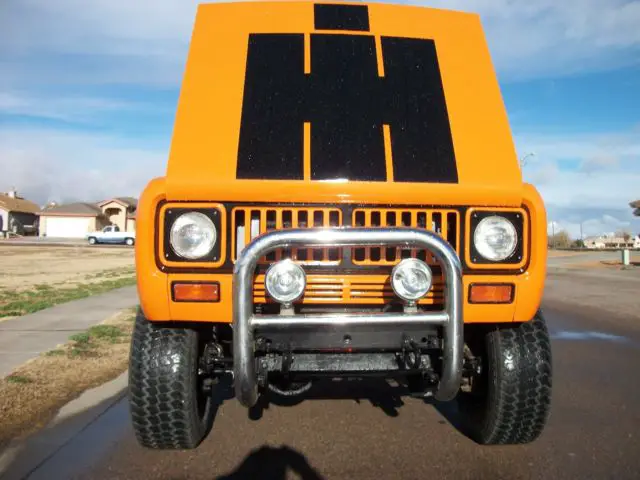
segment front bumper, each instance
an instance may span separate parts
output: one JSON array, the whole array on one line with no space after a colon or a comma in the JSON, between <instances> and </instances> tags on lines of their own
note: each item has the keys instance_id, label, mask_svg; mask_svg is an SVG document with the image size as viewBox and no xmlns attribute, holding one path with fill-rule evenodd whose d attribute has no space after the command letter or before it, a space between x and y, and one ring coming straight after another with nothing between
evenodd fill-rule
<instances>
[{"instance_id":1,"label":"front bumper","mask_svg":"<svg viewBox=\"0 0 640 480\"><path fill-rule=\"evenodd\" d=\"M463 302L462 267L456 252L446 241L436 234L422 229L402 228L321 228L317 229L290 229L269 232L256 238L244 248L235 264L233 280L233 354L236 398L248 408L257 403L258 395L254 333L255 329L261 327L284 329L294 327L312 327L320 329L341 326L369 325L401 328L416 325L443 326L443 352L441 377L435 396L437 400L446 401L455 397L460 387L463 357ZM427 249L432 252L442 267L445 287L444 298L444 310L437 312L361 314L273 315L258 315L253 313L253 280L258 259L279 248L311 247L312 246L337 247L381 246L398 246Z\"/></svg>"}]
</instances>

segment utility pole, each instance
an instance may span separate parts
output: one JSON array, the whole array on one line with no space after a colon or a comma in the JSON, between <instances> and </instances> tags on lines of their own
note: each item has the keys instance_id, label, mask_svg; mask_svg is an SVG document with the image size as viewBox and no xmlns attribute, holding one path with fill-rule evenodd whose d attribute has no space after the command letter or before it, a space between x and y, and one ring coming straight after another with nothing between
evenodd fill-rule
<instances>
[{"instance_id":1,"label":"utility pole","mask_svg":"<svg viewBox=\"0 0 640 480\"><path fill-rule=\"evenodd\" d=\"M551 223L552 229L552 248L556 249L555 248L555 222L552 221Z\"/></svg>"}]
</instances>

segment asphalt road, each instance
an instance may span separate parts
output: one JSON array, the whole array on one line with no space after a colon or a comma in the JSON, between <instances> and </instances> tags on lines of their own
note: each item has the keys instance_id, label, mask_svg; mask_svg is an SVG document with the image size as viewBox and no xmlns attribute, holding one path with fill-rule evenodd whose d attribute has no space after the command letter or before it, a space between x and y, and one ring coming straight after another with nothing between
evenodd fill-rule
<instances>
[{"instance_id":1,"label":"asphalt road","mask_svg":"<svg viewBox=\"0 0 640 480\"><path fill-rule=\"evenodd\" d=\"M338 393L356 395L359 400L310 398L294 406L271 405L251 415L233 399L224 400L218 411L213 431L197 450L174 452L149 451L138 446L130 428L126 399L117 402L81 433L36 470L31 478L152 479L280 479L288 478L317 479L415 479L432 478L485 479L640 478L640 383L637 379L640 362L640 335L637 328L626 329L601 319L588 312L547 304L546 313L553 336L554 392L551 417L544 435L530 446L482 447L475 444L456 428L457 417L455 404L436 405L402 397L397 390L381 382L336 385Z\"/></svg>"}]
</instances>

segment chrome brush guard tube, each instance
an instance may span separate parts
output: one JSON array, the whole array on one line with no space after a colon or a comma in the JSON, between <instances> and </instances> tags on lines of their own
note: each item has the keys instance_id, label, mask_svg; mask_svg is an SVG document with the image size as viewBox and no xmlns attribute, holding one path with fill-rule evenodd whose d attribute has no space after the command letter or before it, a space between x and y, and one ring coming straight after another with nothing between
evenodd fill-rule
<instances>
[{"instance_id":1,"label":"chrome brush guard tube","mask_svg":"<svg viewBox=\"0 0 640 480\"><path fill-rule=\"evenodd\" d=\"M235 389L237 399L247 408L255 405L258 398L254 334L254 329L260 325L284 329L294 326L316 326L320 328L341 325L392 325L401 328L406 325L435 325L444 327L443 354L441 378L435 396L438 400L445 401L453 399L459 390L461 380L463 355L462 274L461 264L456 251L441 237L429 231L410 228L348 228L335 228L287 229L269 232L256 238L244 248L235 264L233 280L233 350ZM277 248L318 247L346 247L397 246L407 248L427 249L435 256L443 269L445 289L443 311L437 312L353 314L257 315L253 313L253 287L255 271L258 260Z\"/></svg>"}]
</instances>

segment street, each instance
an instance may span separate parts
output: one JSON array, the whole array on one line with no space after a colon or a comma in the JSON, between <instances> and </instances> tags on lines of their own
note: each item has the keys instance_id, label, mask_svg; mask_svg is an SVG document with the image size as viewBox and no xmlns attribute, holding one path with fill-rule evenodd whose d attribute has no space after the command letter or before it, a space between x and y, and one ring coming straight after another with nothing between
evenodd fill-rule
<instances>
[{"instance_id":1,"label":"street","mask_svg":"<svg viewBox=\"0 0 640 480\"><path fill-rule=\"evenodd\" d=\"M635 380L640 359L640 336L637 329L614 328L597 316L581 310L556 309L553 303L544 306L553 337L554 395L550 421L541 438L530 446L480 447L456 429L456 404L426 404L421 400L403 398L395 388L378 381L343 384L336 390L359 399L322 399L316 394L294 406L267 405L262 411L248 412L224 391L212 433L197 450L180 452L150 451L139 447L130 428L126 398L116 401L106 412L47 460L39 465L30 478L159 479L342 478L361 479L466 478L470 479L495 478L523 479L536 478L638 478L640 474L640 408L640 385Z\"/></svg>"}]
</instances>

